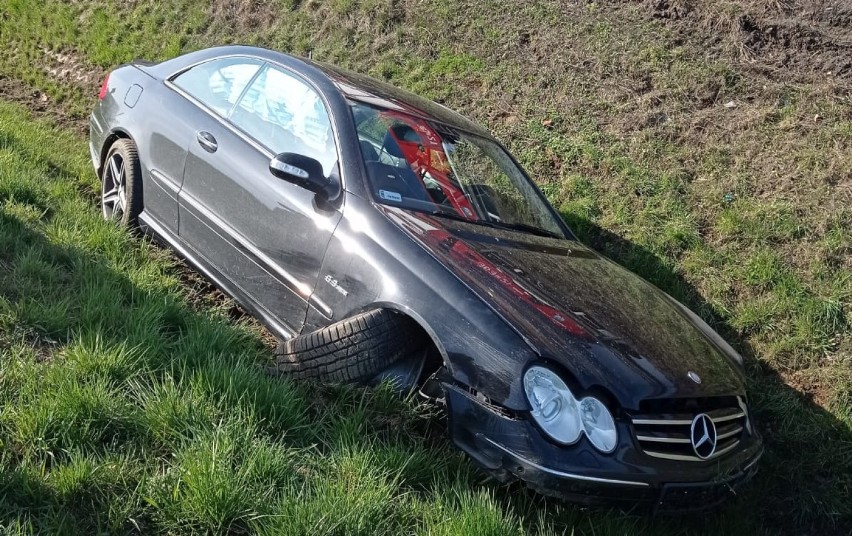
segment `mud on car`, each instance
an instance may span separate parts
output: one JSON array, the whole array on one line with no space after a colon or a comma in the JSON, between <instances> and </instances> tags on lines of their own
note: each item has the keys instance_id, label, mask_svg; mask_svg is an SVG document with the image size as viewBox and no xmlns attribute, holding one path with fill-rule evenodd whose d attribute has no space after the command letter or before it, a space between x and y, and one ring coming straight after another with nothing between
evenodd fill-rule
<instances>
[{"instance_id":1,"label":"mud on car","mask_svg":"<svg viewBox=\"0 0 852 536\"><path fill-rule=\"evenodd\" d=\"M247 47L221 47L199 51L157 64L138 62L117 68L106 77L90 121L91 158L102 185L102 215L128 226L136 226L170 246L259 319L279 339L274 372L296 378L319 378L339 382L390 381L403 391L417 390L446 405L450 439L478 464L502 480L519 479L541 492L585 503L604 503L666 511L714 507L755 473L763 444L750 416L741 357L694 313L655 287L579 242L510 153L486 130L445 107L367 77L273 51Z\"/></svg>"}]
</instances>

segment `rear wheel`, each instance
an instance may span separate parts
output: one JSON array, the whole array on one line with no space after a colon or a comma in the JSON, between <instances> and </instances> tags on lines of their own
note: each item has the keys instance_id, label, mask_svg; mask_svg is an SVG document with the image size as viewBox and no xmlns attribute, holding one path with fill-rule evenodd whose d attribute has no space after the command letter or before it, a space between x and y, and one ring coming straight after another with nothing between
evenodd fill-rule
<instances>
[{"instance_id":1,"label":"rear wheel","mask_svg":"<svg viewBox=\"0 0 852 536\"><path fill-rule=\"evenodd\" d=\"M141 170L137 150L133 142L127 139L119 139L111 146L104 162L101 184L101 197L102 213L105 219L116 221L123 226L132 227L136 225L137 218L142 209L142 193Z\"/></svg>"},{"instance_id":2,"label":"rear wheel","mask_svg":"<svg viewBox=\"0 0 852 536\"><path fill-rule=\"evenodd\" d=\"M414 321L403 315L387 309L376 309L345 319L320 330L280 343L275 351L276 365L269 372L298 379L315 378L337 383L367 383L400 359L409 357L424 349L426 341L424 333Z\"/></svg>"}]
</instances>

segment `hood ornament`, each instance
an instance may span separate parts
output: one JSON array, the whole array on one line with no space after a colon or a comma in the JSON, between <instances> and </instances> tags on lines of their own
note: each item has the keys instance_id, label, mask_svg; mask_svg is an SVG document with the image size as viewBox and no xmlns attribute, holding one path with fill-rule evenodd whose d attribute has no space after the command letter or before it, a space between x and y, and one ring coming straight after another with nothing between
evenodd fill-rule
<instances>
[{"instance_id":1,"label":"hood ornament","mask_svg":"<svg viewBox=\"0 0 852 536\"><path fill-rule=\"evenodd\" d=\"M700 376L696 373L693 371L688 371L687 375L690 380L697 384L701 384L702 381Z\"/></svg>"}]
</instances>

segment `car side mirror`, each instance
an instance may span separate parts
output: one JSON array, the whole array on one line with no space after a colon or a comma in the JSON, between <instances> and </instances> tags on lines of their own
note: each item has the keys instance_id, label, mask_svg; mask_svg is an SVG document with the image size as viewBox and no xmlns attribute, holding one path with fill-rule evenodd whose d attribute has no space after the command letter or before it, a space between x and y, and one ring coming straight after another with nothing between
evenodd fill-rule
<instances>
[{"instance_id":1,"label":"car side mirror","mask_svg":"<svg viewBox=\"0 0 852 536\"><path fill-rule=\"evenodd\" d=\"M316 159L294 153L281 153L270 159L269 168L271 175L306 189L314 193L323 201L335 201L340 195L340 182L333 177L325 177L322 166Z\"/></svg>"}]
</instances>

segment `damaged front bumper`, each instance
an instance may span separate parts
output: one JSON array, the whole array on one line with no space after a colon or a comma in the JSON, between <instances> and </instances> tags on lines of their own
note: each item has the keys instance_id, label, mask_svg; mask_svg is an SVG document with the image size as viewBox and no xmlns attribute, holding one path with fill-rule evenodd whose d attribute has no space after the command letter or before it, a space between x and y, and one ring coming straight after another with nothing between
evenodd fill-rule
<instances>
[{"instance_id":1,"label":"damaged front bumper","mask_svg":"<svg viewBox=\"0 0 852 536\"><path fill-rule=\"evenodd\" d=\"M520 479L536 491L582 504L615 506L627 510L661 513L705 510L718 506L735 494L736 488L754 476L763 450L760 438L756 431L742 442L735 451L708 462L686 462L653 458L643 453L637 444L629 424L618 422L619 444L611 454L601 454L585 440L570 446L560 446L546 439L530 420L513 416L489 404L463 388L445 383L450 435L455 444L481 466L503 481Z\"/></svg>"}]
</instances>

